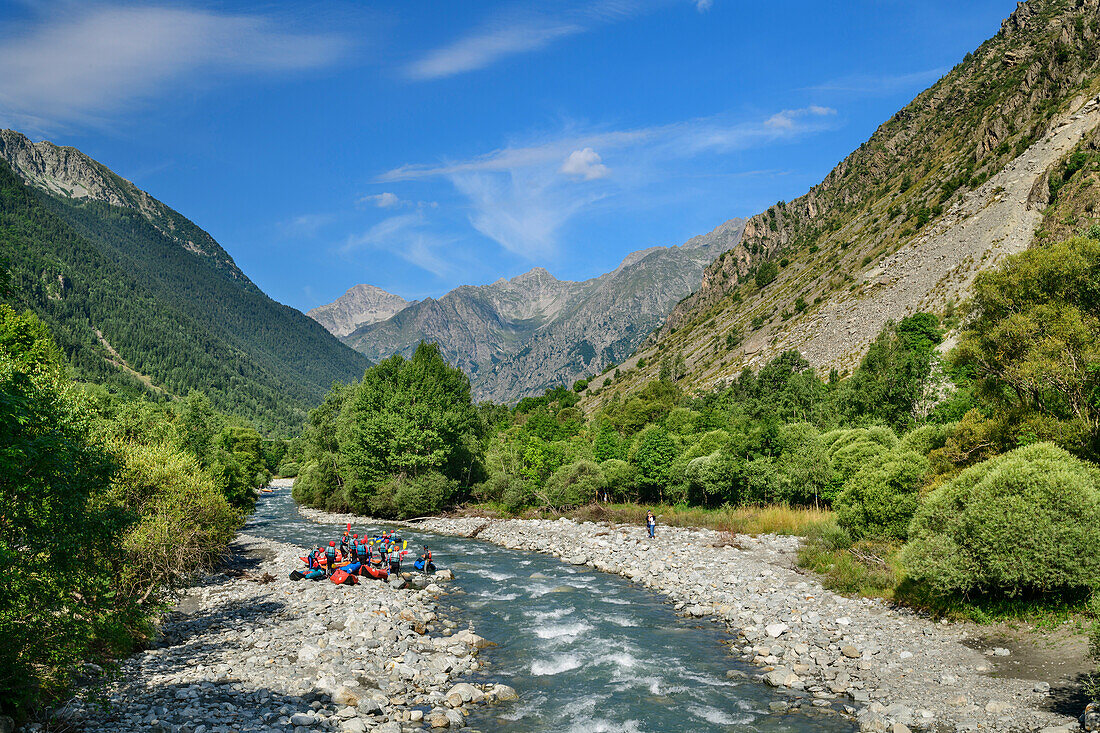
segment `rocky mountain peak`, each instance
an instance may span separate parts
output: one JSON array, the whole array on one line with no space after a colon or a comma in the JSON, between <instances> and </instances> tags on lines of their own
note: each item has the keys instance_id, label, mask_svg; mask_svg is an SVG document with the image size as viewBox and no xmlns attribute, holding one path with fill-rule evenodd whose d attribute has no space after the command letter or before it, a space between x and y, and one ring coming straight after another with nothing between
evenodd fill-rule
<instances>
[{"instance_id":1,"label":"rocky mountain peak","mask_svg":"<svg viewBox=\"0 0 1100 733\"><path fill-rule=\"evenodd\" d=\"M410 302L399 296L372 285L358 284L349 289L345 294L332 303L315 308L306 313L338 338L352 333L358 327L387 319L409 306Z\"/></svg>"}]
</instances>

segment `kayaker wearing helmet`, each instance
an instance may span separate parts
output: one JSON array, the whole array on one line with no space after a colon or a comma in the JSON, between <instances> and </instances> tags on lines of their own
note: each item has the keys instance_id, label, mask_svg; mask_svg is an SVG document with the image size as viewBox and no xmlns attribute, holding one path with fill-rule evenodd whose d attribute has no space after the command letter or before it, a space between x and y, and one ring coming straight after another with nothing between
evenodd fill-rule
<instances>
[{"instance_id":1,"label":"kayaker wearing helmet","mask_svg":"<svg viewBox=\"0 0 1100 733\"><path fill-rule=\"evenodd\" d=\"M325 555L327 566L327 573L330 577L334 571L334 566L336 562L336 545L335 541L331 541L325 551Z\"/></svg>"}]
</instances>

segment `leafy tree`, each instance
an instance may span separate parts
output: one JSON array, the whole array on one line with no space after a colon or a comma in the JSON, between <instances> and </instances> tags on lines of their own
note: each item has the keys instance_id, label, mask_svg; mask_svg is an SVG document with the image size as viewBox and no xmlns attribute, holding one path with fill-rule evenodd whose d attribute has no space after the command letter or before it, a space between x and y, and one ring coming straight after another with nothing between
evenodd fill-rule
<instances>
[{"instance_id":1,"label":"leafy tree","mask_svg":"<svg viewBox=\"0 0 1100 733\"><path fill-rule=\"evenodd\" d=\"M437 346L422 343L408 361L398 354L367 370L361 383L353 388L337 419L338 467L343 478L348 501L355 507L369 507L373 494L397 477L415 478L433 472L467 487L476 477L483 450L481 443L483 427L477 411L471 401L469 380L461 371L447 364Z\"/></svg>"},{"instance_id":2,"label":"leafy tree","mask_svg":"<svg viewBox=\"0 0 1100 733\"><path fill-rule=\"evenodd\" d=\"M606 480L608 491L614 499L620 500L634 497L637 484L637 470L629 463L623 460L611 458L603 461L600 466Z\"/></svg>"},{"instance_id":3,"label":"leafy tree","mask_svg":"<svg viewBox=\"0 0 1100 733\"><path fill-rule=\"evenodd\" d=\"M631 463L638 469L638 486L650 496L662 497L670 481L672 464L678 453L677 448L665 427L652 424L639 434Z\"/></svg>"},{"instance_id":4,"label":"leafy tree","mask_svg":"<svg viewBox=\"0 0 1100 733\"><path fill-rule=\"evenodd\" d=\"M593 502L608 488L608 482L600 466L591 461L582 460L560 467L546 482L542 492L536 492L536 496L542 500L546 506L557 509L569 508Z\"/></svg>"},{"instance_id":5,"label":"leafy tree","mask_svg":"<svg viewBox=\"0 0 1100 733\"><path fill-rule=\"evenodd\" d=\"M976 377L978 397L1005 410L1013 421L1023 421L1029 414L1046 418L1043 430L1069 450L1091 457L1100 456L1100 288L1100 241L1082 237L1048 247L1027 251L1007 259L1000 268L981 273L974 283L973 318L951 358L955 366L968 368Z\"/></svg>"},{"instance_id":6,"label":"leafy tree","mask_svg":"<svg viewBox=\"0 0 1100 733\"><path fill-rule=\"evenodd\" d=\"M936 316L926 313L917 313L885 328L871 345L853 376L845 383L842 398L843 409L851 418L868 417L883 421L898 430L906 430L914 424L917 406L924 394L931 371L935 348L942 339Z\"/></svg>"}]
</instances>

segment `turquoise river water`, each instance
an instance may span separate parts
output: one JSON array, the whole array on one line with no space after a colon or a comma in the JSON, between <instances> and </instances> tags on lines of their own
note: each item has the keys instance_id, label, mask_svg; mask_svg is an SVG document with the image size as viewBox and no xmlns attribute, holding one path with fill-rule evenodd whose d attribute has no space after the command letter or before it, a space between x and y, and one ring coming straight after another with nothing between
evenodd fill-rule
<instances>
[{"instance_id":1,"label":"turquoise river water","mask_svg":"<svg viewBox=\"0 0 1100 733\"><path fill-rule=\"evenodd\" d=\"M553 557L505 549L483 541L399 529L411 546L430 545L440 568L452 568L457 577L442 600L443 612L461 625L471 621L477 633L498 644L480 653L487 665L474 681L503 682L518 690L520 702L476 711L469 718L470 727L506 733L561 732L676 733L680 732L743 731L848 733L856 728L849 720L808 709L778 714L769 711L770 702L793 700L755 681L727 678L727 669L751 670L728 652L724 627L709 620L681 618L664 596L618 576L566 564ZM312 523L299 514L287 488L263 496L245 532L301 546L315 546L339 536L339 527ZM383 524L359 524L352 531L375 533Z\"/></svg>"}]
</instances>

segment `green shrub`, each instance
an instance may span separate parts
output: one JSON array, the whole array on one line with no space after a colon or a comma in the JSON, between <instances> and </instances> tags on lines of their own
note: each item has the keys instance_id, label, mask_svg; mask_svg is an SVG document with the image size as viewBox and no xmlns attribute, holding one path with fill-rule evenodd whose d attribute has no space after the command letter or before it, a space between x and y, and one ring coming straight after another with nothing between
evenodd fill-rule
<instances>
[{"instance_id":1,"label":"green shrub","mask_svg":"<svg viewBox=\"0 0 1100 733\"><path fill-rule=\"evenodd\" d=\"M934 450L942 449L946 444L948 439L954 431L955 423L946 424L931 424L922 426L908 432L899 441L896 447L900 450L912 451L926 456Z\"/></svg>"},{"instance_id":2,"label":"green shrub","mask_svg":"<svg viewBox=\"0 0 1100 733\"><path fill-rule=\"evenodd\" d=\"M833 431L822 436L829 458L830 482L824 498L831 502L847 482L853 476L872 459L885 454L897 444L897 438L889 428L874 427L869 429L862 428Z\"/></svg>"},{"instance_id":3,"label":"green shrub","mask_svg":"<svg viewBox=\"0 0 1100 733\"><path fill-rule=\"evenodd\" d=\"M637 471L633 466L625 461L617 459L609 459L602 462L600 466L607 483L607 489L613 498L620 499L633 495L637 485Z\"/></svg>"},{"instance_id":4,"label":"green shrub","mask_svg":"<svg viewBox=\"0 0 1100 733\"><path fill-rule=\"evenodd\" d=\"M530 482L520 477L510 477L508 482L503 486L501 501L507 510L514 512L534 504L534 493Z\"/></svg>"},{"instance_id":5,"label":"green shrub","mask_svg":"<svg viewBox=\"0 0 1100 733\"><path fill-rule=\"evenodd\" d=\"M1089 603L1089 613L1091 617L1091 621L1089 637L1090 642L1089 651L1093 660L1100 664L1100 592L1094 591Z\"/></svg>"},{"instance_id":6,"label":"green shrub","mask_svg":"<svg viewBox=\"0 0 1100 733\"><path fill-rule=\"evenodd\" d=\"M293 478L297 477L300 468L298 463L294 461L285 461L278 466L277 473L280 478Z\"/></svg>"},{"instance_id":7,"label":"green shrub","mask_svg":"<svg viewBox=\"0 0 1100 733\"><path fill-rule=\"evenodd\" d=\"M855 538L874 537L905 540L909 523L919 503L921 490L929 469L928 458L914 451L899 449L873 458L846 483L834 502L833 507L837 514L837 522Z\"/></svg>"},{"instance_id":8,"label":"green shrub","mask_svg":"<svg viewBox=\"0 0 1100 733\"><path fill-rule=\"evenodd\" d=\"M457 483L436 472L429 472L420 476L410 477L402 477L397 480L393 498L394 511L398 517L403 519L439 513L457 490Z\"/></svg>"},{"instance_id":9,"label":"green shrub","mask_svg":"<svg viewBox=\"0 0 1100 733\"><path fill-rule=\"evenodd\" d=\"M971 467L927 496L913 519L902 557L910 578L940 596L977 593L1013 597L1072 592L1100 585L1100 470L1050 443L1038 443L1006 453Z\"/></svg>"},{"instance_id":10,"label":"green shrub","mask_svg":"<svg viewBox=\"0 0 1100 733\"><path fill-rule=\"evenodd\" d=\"M547 480L541 492L535 492L546 506L558 509L576 507L596 501L599 495L607 489L608 482L599 465L591 461L581 460L561 467Z\"/></svg>"},{"instance_id":11,"label":"green shrub","mask_svg":"<svg viewBox=\"0 0 1100 733\"><path fill-rule=\"evenodd\" d=\"M118 454L123 458L122 465L111 484L111 497L141 518L125 535L122 543L128 557L119 584L128 595L145 599L162 590L180 586L189 579L194 571L208 568L220 557L241 522L242 516L230 503L193 457L167 444L147 445L124 443L118 447Z\"/></svg>"}]
</instances>

